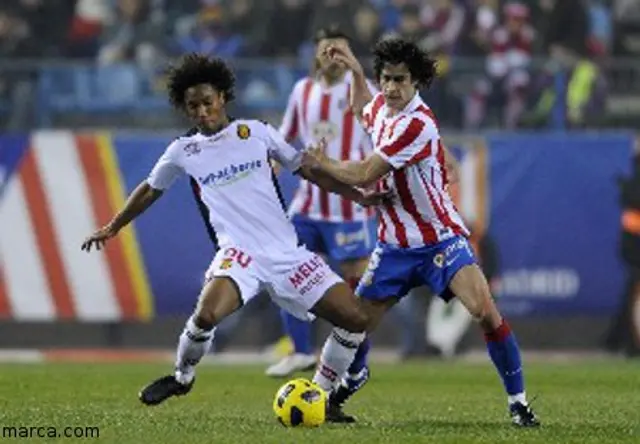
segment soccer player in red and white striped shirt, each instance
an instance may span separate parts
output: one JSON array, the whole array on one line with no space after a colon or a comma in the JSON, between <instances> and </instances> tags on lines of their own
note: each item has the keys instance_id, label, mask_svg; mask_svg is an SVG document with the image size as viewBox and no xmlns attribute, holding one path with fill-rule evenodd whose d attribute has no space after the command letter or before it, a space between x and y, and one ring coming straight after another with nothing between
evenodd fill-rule
<instances>
[{"instance_id":1,"label":"soccer player in red and white striped shirt","mask_svg":"<svg viewBox=\"0 0 640 444\"><path fill-rule=\"evenodd\" d=\"M280 132L288 142L298 141L305 146L315 145L324 139L326 153L329 157L341 160L363 160L372 150L370 138L350 108L349 99L353 76L343 63L327 56L326 48L330 46L348 47L349 43L347 35L337 27L332 26L318 29L315 38L316 54L314 75L299 80L291 92L281 126ZM332 262L339 264L342 277L355 288L367 266L368 258L374 247L376 226L375 215L371 208L365 208L337 194L330 193L309 181L301 179L289 211L300 241L311 251L327 256ZM297 371L315 367L316 361L311 335L311 324L281 310L284 330L292 340L294 347L293 353L267 368L266 375L276 377L282 377ZM367 89L373 93L377 92L372 82L367 80Z\"/></svg>"},{"instance_id":2,"label":"soccer player in red and white striped shirt","mask_svg":"<svg viewBox=\"0 0 640 444\"><path fill-rule=\"evenodd\" d=\"M364 160L338 161L329 158L319 149L308 149L303 162L353 186L366 187L376 183L379 189L392 191L392 200L378 207L380 222L377 244L357 291L370 318L369 332L377 325L384 313L413 288L424 284L446 301L456 296L478 322L484 333L489 354L504 384L512 422L519 426L535 426L540 424L526 400L520 353L516 338L494 303L486 280L478 265L468 240L469 232L458 213L447 190L451 168L446 165L452 157L443 145L435 116L419 95L418 88L429 86L435 74L435 63L417 45L402 39L385 39L378 43L374 51L374 70L382 92L372 97L368 90L360 65L348 48L329 47L329 54L349 67L354 77L350 99L353 110L360 116L374 143L374 152ZM330 393L328 419L344 422L354 419L342 413L341 405L365 382L351 375L358 365L366 370L366 359L357 359L357 350L363 339L361 334L354 335L336 327L325 343L320 364L313 380Z\"/></svg>"}]
</instances>

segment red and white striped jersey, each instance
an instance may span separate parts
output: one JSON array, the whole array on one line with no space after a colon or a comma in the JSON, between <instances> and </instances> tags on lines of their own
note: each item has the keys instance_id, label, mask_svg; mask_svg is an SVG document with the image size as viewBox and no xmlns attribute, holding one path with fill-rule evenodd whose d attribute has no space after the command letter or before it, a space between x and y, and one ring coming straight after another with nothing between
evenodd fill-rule
<instances>
[{"instance_id":1,"label":"red and white striped jersey","mask_svg":"<svg viewBox=\"0 0 640 444\"><path fill-rule=\"evenodd\" d=\"M469 236L469 232L458 212L446 188L447 180L445 165L445 149L441 141L435 117L432 111L422 100L418 94L412 99L403 111L390 117L382 94L377 94L363 110L363 122L374 142L374 152L383 157L394 169L377 183L378 191L391 190L395 198L389 203L378 207L379 215L378 239L382 242L403 247L419 247L440 242L457 235Z\"/></svg>"},{"instance_id":2,"label":"red and white striped jersey","mask_svg":"<svg viewBox=\"0 0 640 444\"><path fill-rule=\"evenodd\" d=\"M372 151L371 140L352 112L349 106L350 87L352 80L352 72L347 72L343 81L328 88L320 79L308 77L297 82L290 96L280 129L281 133L288 142L297 138L305 147L319 143L324 138L327 143L327 153L329 157L341 160L362 160ZM359 221L375 215L370 208L365 208L336 194L330 193L302 178L289 209L290 215L300 214L316 220L335 222ZM377 91L370 81L370 89L374 95Z\"/></svg>"}]
</instances>

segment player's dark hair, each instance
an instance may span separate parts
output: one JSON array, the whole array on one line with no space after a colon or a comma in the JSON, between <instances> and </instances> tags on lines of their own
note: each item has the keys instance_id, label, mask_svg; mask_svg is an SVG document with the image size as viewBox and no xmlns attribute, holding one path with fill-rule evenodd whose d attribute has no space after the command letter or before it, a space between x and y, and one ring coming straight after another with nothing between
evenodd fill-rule
<instances>
[{"instance_id":1,"label":"player's dark hair","mask_svg":"<svg viewBox=\"0 0 640 444\"><path fill-rule=\"evenodd\" d=\"M332 24L327 26L319 28L316 32L314 36L314 43L317 44L322 40L329 39L344 39L350 41L351 39L344 30L340 28L340 25Z\"/></svg>"},{"instance_id":2,"label":"player's dark hair","mask_svg":"<svg viewBox=\"0 0 640 444\"><path fill-rule=\"evenodd\" d=\"M401 38L395 37L380 40L375 46L373 51L374 57L374 69L376 80L380 80L381 72L386 64L397 65L403 63L407 66L413 81L417 82L418 86L428 88L436 75L436 62L426 51L421 49L417 44Z\"/></svg>"},{"instance_id":3,"label":"player's dark hair","mask_svg":"<svg viewBox=\"0 0 640 444\"><path fill-rule=\"evenodd\" d=\"M194 53L183 56L179 63L169 68L168 73L168 88L170 103L177 109L183 110L185 106L184 97L186 90L191 87L201 84L208 84L223 95L226 103L231 102L235 97L235 75L226 63L221 58L212 58Z\"/></svg>"}]
</instances>

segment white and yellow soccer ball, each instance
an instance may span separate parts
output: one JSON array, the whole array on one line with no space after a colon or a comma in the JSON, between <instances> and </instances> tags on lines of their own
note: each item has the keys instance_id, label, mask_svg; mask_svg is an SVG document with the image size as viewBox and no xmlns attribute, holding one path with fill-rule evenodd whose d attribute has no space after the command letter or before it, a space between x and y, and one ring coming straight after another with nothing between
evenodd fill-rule
<instances>
[{"instance_id":1,"label":"white and yellow soccer ball","mask_svg":"<svg viewBox=\"0 0 640 444\"><path fill-rule=\"evenodd\" d=\"M325 392L317 385L307 379L301 378L297 378L289 381L280 387L275 396L273 403L273 409L277 419L280 423L286 427L316 427L322 425L325 421L325 413L327 397Z\"/></svg>"}]
</instances>

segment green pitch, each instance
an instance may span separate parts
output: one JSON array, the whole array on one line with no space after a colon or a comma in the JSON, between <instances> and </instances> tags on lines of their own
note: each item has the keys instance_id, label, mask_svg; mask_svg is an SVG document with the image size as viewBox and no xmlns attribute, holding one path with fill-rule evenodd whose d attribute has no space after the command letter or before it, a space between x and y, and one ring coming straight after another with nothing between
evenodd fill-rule
<instances>
[{"instance_id":1,"label":"green pitch","mask_svg":"<svg viewBox=\"0 0 640 444\"><path fill-rule=\"evenodd\" d=\"M285 429L274 420L271 409L272 396L283 381L266 379L261 366L246 367L202 366L192 394L153 408L142 406L136 399L137 391L150 380L165 373L170 366L164 365L80 364L0 365L0 429L2 442L103 442L122 444L205 443L329 443L333 444L430 442L437 443L640 443L640 364L620 361L606 361L565 364L529 364L526 375L530 394L538 397L534 404L543 426L534 430L515 430L508 421L501 386L490 364L444 363L425 361L420 363L372 366L373 379L346 408L359 418L359 424L351 426L326 425L314 430ZM80 435L99 434L99 438L62 438L36 439L37 433L63 434L66 426ZM22 433L22 437L9 437L13 433ZM31 427L31 438L24 437Z\"/></svg>"}]
</instances>

